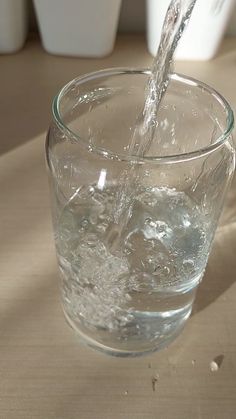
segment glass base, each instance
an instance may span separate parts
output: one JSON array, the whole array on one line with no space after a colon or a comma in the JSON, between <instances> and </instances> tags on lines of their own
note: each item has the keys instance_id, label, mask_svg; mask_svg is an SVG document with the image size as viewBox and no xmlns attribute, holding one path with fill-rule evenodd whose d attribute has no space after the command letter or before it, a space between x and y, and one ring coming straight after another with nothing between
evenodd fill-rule
<instances>
[{"instance_id":1,"label":"glass base","mask_svg":"<svg viewBox=\"0 0 236 419\"><path fill-rule=\"evenodd\" d=\"M156 342L150 342L146 343L145 348L143 346L139 349L123 349L111 346L106 345L92 338L81 330L70 317L63 308L63 310L66 320L69 325L75 332L81 342L91 348L101 352L107 355L118 357L139 357L151 354L165 348L171 344L179 335L182 331L184 327L187 320L191 313L191 309L186 313L184 321L182 317L181 325L180 323L171 334L172 335L164 336Z\"/></svg>"}]
</instances>

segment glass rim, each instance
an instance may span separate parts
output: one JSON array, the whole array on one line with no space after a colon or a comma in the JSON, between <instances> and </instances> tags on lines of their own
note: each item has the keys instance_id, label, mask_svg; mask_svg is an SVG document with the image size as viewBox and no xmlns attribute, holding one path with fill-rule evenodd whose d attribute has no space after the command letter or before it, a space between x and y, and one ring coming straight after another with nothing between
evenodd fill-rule
<instances>
[{"instance_id":1,"label":"glass rim","mask_svg":"<svg viewBox=\"0 0 236 419\"><path fill-rule=\"evenodd\" d=\"M70 89L75 84L79 85L88 81L110 76L116 76L126 74L149 75L151 70L147 68L126 68L114 67L100 70L84 74L73 79L64 86L53 99L52 108L52 112L54 120L59 128L70 137L76 140L84 146L91 152L102 156L107 159L130 162L138 164L151 163L157 163L161 164L176 163L183 161L196 159L213 152L219 148L225 143L232 132L234 125L234 115L231 107L227 100L216 90L207 84L196 79L180 73L171 73L170 78L183 83L186 85L194 86L204 90L214 97L222 107L227 115L226 120L226 126L224 132L218 137L214 143L193 151L171 155L155 156L138 156L120 153L116 154L109 150L96 146L91 149L87 141L73 131L64 123L63 118L60 113L60 103L63 97Z\"/></svg>"}]
</instances>

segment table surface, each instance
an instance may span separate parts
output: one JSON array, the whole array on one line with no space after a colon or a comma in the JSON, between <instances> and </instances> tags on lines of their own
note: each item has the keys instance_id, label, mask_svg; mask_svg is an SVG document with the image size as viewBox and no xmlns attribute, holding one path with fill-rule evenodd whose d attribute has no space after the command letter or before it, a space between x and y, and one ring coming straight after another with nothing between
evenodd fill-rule
<instances>
[{"instance_id":1,"label":"table surface","mask_svg":"<svg viewBox=\"0 0 236 419\"><path fill-rule=\"evenodd\" d=\"M236 418L236 233L236 191L232 188L229 194L224 215L224 221L218 229L205 276L199 290L193 313L183 333L169 348L149 356L133 359L117 359L98 353L82 345L64 320L61 308L58 287L58 275L52 235L48 186L44 158L44 144L45 134L51 118L50 109L52 98L59 88L75 76L101 68L117 66L133 66L144 67L150 65L151 57L147 52L145 40L142 35L125 35L118 38L114 52L108 57L101 59L83 59L52 56L44 52L37 39L31 38L20 53L0 57L0 90L1 94L0 113L1 130L0 147L0 183L1 187L0 216L1 241L0 260L0 419L156 419L187 419L191 418L230 419ZM212 85L218 90L236 107L236 39L226 39L216 59L209 62L176 62L176 69ZM220 368L213 373L210 368L210 362L216 358Z\"/></svg>"}]
</instances>

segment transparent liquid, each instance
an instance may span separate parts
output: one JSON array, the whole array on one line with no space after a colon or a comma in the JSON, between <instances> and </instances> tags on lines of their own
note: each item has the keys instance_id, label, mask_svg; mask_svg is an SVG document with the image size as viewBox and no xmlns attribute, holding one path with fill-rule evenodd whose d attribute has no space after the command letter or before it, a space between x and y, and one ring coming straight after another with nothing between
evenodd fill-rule
<instances>
[{"instance_id":1,"label":"transparent liquid","mask_svg":"<svg viewBox=\"0 0 236 419\"><path fill-rule=\"evenodd\" d=\"M190 314L196 288L204 272L210 244L210 237L205 219L197 205L183 192L178 192L174 189L162 188L153 188L141 189L134 200L127 225L122 232L122 246L115 250L110 248L106 240L106 231L113 217L114 201L117 195L117 185L112 185L101 191L95 186L82 187L65 207L62 212L56 233L56 242L62 281L62 295L65 314L71 325L92 345L117 354L133 355L154 350L165 345L177 335Z\"/></svg>"},{"instance_id":2,"label":"transparent liquid","mask_svg":"<svg viewBox=\"0 0 236 419\"><path fill-rule=\"evenodd\" d=\"M163 97L168 86L170 70L174 53L179 41L190 18L196 0L172 0L168 8L164 22L159 47L156 56L153 61L151 72L146 86L144 107L142 113L138 116L136 125L135 125L128 149L129 156L137 156L142 157L147 153L154 139L156 128L158 124L158 111ZM136 194L139 174L139 166L135 165L131 162L129 168L121 174L118 183L117 195L114 204L113 220L107 232L107 239L113 248L119 246L122 231L125 227L128 221L130 208L133 204L133 198ZM160 138L160 148L162 147Z\"/></svg>"}]
</instances>

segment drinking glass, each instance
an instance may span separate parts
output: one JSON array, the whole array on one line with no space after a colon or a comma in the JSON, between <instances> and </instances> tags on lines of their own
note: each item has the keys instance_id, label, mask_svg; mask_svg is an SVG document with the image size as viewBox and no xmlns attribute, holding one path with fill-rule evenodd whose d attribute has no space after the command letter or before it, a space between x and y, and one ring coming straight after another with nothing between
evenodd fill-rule
<instances>
[{"instance_id":1,"label":"drinking glass","mask_svg":"<svg viewBox=\"0 0 236 419\"><path fill-rule=\"evenodd\" d=\"M75 79L62 88L53 103L53 121L48 133L46 151L52 202L52 213L57 257L60 273L60 285L62 304L67 321L84 342L94 348L116 356L137 356L157 350L166 346L179 334L190 315L197 288L202 279L225 198L235 167L235 155L232 137L233 113L227 101L217 92L203 83L179 74L171 75L169 85L158 112L152 144L143 157L130 152L130 141L143 109L145 88L150 71L145 69L122 69L116 68L95 72ZM122 215L116 224L117 228L122 224L117 245L113 247L108 239L113 227L117 206L125 205L125 223Z\"/></svg>"}]
</instances>

